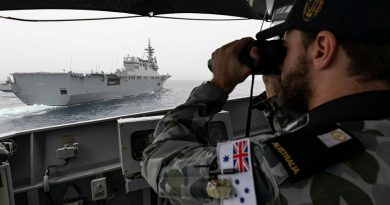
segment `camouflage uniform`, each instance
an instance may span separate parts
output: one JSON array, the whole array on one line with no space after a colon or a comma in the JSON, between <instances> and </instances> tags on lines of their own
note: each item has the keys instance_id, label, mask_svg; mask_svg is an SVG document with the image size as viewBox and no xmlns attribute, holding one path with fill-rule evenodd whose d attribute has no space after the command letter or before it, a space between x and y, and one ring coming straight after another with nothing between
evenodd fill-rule
<instances>
[{"instance_id":1,"label":"camouflage uniform","mask_svg":"<svg viewBox=\"0 0 390 205\"><path fill-rule=\"evenodd\" d=\"M366 148L364 152L296 183L291 183L288 179L288 174L272 151L263 143L268 139L274 138L276 134L265 134L251 138L253 158L252 157L255 184L258 196L258 204L313 204L317 205L336 204L388 204L390 199L390 91L370 92L342 98L325 104L311 111L296 120L309 123L297 123L297 128L292 130L290 126L281 125L290 129L280 129L278 133L283 134L311 128L324 123L339 122L346 129L360 140ZM186 103L169 112L159 123L155 132L155 142L144 151L142 174L154 190L162 197L166 197L174 204L218 204L219 200L212 200L201 190L208 178L209 165L215 165L216 153L215 147L208 145L208 123L215 113L221 110L228 97L222 90L208 83L195 88Z\"/></svg>"}]
</instances>

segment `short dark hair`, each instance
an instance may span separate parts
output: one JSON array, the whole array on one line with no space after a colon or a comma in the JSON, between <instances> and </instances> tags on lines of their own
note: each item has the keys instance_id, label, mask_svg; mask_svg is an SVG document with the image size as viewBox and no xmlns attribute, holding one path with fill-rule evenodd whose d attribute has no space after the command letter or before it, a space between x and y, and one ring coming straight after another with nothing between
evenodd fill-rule
<instances>
[{"instance_id":1,"label":"short dark hair","mask_svg":"<svg viewBox=\"0 0 390 205\"><path fill-rule=\"evenodd\" d=\"M385 82L390 85L390 43L378 43L359 40L350 39L336 36L336 38L341 47L345 50L348 56L351 60L351 66L349 70L351 76L357 76L359 81L363 82L374 81L380 80ZM317 32L302 31L302 43L304 48L307 49L310 44L314 41L317 35Z\"/></svg>"}]
</instances>

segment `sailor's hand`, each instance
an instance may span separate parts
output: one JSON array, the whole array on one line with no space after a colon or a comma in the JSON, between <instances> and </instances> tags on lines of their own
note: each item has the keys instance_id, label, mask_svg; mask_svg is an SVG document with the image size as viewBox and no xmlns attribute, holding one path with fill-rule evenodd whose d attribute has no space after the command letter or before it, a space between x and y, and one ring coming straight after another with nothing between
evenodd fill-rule
<instances>
[{"instance_id":1,"label":"sailor's hand","mask_svg":"<svg viewBox=\"0 0 390 205\"><path fill-rule=\"evenodd\" d=\"M225 199L230 198L230 195L232 188L228 180L224 179L211 179L207 184L206 190L209 197L217 199Z\"/></svg>"},{"instance_id":2,"label":"sailor's hand","mask_svg":"<svg viewBox=\"0 0 390 205\"><path fill-rule=\"evenodd\" d=\"M251 71L249 67L243 64L239 61L239 57L241 53L247 44L254 40L250 37L237 40L232 42L225 45L213 52L212 57L213 78L210 82L215 85L221 88L228 93L232 91L236 85L243 81L250 75Z\"/></svg>"}]
</instances>

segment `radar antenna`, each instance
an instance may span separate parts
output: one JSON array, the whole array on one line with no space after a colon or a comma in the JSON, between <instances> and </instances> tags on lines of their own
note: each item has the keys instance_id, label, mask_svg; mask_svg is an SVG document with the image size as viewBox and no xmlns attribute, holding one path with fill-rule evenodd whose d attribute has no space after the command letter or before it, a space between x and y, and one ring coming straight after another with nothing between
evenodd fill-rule
<instances>
[{"instance_id":1,"label":"radar antenna","mask_svg":"<svg viewBox=\"0 0 390 205\"><path fill-rule=\"evenodd\" d=\"M154 53L154 48L152 47L150 42L150 38L148 38L148 47L145 49L148 54L148 61L151 62L153 61L153 55L155 52Z\"/></svg>"}]
</instances>

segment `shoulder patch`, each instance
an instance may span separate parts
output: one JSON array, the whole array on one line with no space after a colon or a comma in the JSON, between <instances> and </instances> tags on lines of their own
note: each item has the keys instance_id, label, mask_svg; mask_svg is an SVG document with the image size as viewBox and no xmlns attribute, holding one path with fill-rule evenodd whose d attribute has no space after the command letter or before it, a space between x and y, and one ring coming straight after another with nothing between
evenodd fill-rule
<instances>
[{"instance_id":1,"label":"shoulder patch","mask_svg":"<svg viewBox=\"0 0 390 205\"><path fill-rule=\"evenodd\" d=\"M280 161L284 168L289 174L289 179L293 182L295 182L324 170L333 165L341 162L364 151L365 147L357 138L347 131L336 125L325 125L323 126L304 130L279 136L268 140L265 142Z\"/></svg>"},{"instance_id":2,"label":"shoulder patch","mask_svg":"<svg viewBox=\"0 0 390 205\"><path fill-rule=\"evenodd\" d=\"M322 144L323 143L329 148L330 148L334 146L345 142L353 138L345 132L339 128L337 129L324 134L316 136L321 140Z\"/></svg>"}]
</instances>

